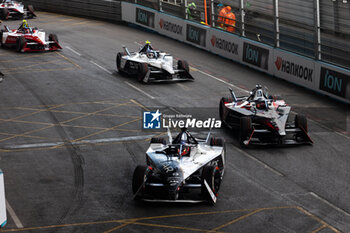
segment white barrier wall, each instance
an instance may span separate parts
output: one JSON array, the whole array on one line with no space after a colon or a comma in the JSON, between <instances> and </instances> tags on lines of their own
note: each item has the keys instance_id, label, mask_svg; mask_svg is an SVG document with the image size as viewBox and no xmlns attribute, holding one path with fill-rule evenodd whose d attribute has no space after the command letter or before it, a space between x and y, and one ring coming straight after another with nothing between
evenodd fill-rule
<instances>
[{"instance_id":1,"label":"white barrier wall","mask_svg":"<svg viewBox=\"0 0 350 233\"><path fill-rule=\"evenodd\" d=\"M288 52L279 49L275 49L273 53L273 72L274 76L281 78L293 83L315 90L316 86L316 83L318 83L318 76L316 76L315 68L315 64L314 60L307 58Z\"/></svg>"},{"instance_id":2,"label":"white barrier wall","mask_svg":"<svg viewBox=\"0 0 350 233\"><path fill-rule=\"evenodd\" d=\"M4 227L7 222L6 209L5 189L4 186L4 178L3 173L0 169L0 228Z\"/></svg>"},{"instance_id":3,"label":"white barrier wall","mask_svg":"<svg viewBox=\"0 0 350 233\"><path fill-rule=\"evenodd\" d=\"M231 36L233 35L224 31L213 28L214 29L208 30L208 41L207 45L208 47L207 49L213 53L217 54L224 57L240 62L242 61L243 48L240 37L236 36Z\"/></svg>"},{"instance_id":4,"label":"white barrier wall","mask_svg":"<svg viewBox=\"0 0 350 233\"><path fill-rule=\"evenodd\" d=\"M186 20L160 12L138 5L122 2L122 20L131 23L153 30L161 34L184 42L241 63L258 70L307 88L343 101L344 102L350 103L350 71L342 68L324 63L270 46L214 28L204 25Z\"/></svg>"}]
</instances>

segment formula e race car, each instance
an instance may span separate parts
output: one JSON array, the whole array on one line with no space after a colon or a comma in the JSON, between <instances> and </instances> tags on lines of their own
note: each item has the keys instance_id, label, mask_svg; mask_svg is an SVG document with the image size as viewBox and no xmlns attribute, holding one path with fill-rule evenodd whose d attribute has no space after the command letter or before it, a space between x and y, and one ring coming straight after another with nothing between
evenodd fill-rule
<instances>
[{"instance_id":1,"label":"formula e race car","mask_svg":"<svg viewBox=\"0 0 350 233\"><path fill-rule=\"evenodd\" d=\"M47 41L46 38L46 33L36 28L30 28L14 29L10 29L6 26L0 31L0 42L1 46L6 47L15 47L17 52L23 52L46 51L53 51L58 50L63 48L59 44L58 40L57 35L53 34L49 34Z\"/></svg>"},{"instance_id":2,"label":"formula e race car","mask_svg":"<svg viewBox=\"0 0 350 233\"><path fill-rule=\"evenodd\" d=\"M226 157L224 140L220 138L211 137L209 141L210 131L206 139L201 139L195 138L188 132L186 128L182 128L181 131L173 141L170 131L168 131L169 143L167 144L165 138L152 138L149 148L146 153L146 160L147 166L141 165L137 166L133 173L132 187L135 199L146 201L161 202L187 202L191 203L208 202L212 204L216 203L218 193L224 172Z\"/></svg>"},{"instance_id":3,"label":"formula e race car","mask_svg":"<svg viewBox=\"0 0 350 233\"><path fill-rule=\"evenodd\" d=\"M222 98L220 102L219 111L220 117L224 125L225 125L232 129L239 129L239 140L241 144L246 146L250 144L259 144L263 145L270 144L311 144L313 143L308 134L307 118L302 115L295 115L294 121L290 122L288 118L292 107L286 105L285 101L268 95L267 90L258 85L251 91L249 96L241 97L236 97L235 93L230 88L231 97L227 98Z\"/></svg>"},{"instance_id":4,"label":"formula e race car","mask_svg":"<svg viewBox=\"0 0 350 233\"><path fill-rule=\"evenodd\" d=\"M116 59L116 65L119 73L123 74L132 75L136 76L139 82L147 83L151 81L184 81L195 80L192 76L189 71L189 67L188 63L184 60L180 60L177 62L177 66L173 66L173 57L169 54L162 52L154 50L150 44L147 43L137 52L130 53L126 47L124 47L125 52L118 52Z\"/></svg>"},{"instance_id":5,"label":"formula e race car","mask_svg":"<svg viewBox=\"0 0 350 233\"><path fill-rule=\"evenodd\" d=\"M34 9L32 5L29 5L26 7L20 2L9 0L3 0L0 4L0 19L5 20L10 19L8 18L16 19L31 18L36 17L36 14L34 13Z\"/></svg>"}]
</instances>

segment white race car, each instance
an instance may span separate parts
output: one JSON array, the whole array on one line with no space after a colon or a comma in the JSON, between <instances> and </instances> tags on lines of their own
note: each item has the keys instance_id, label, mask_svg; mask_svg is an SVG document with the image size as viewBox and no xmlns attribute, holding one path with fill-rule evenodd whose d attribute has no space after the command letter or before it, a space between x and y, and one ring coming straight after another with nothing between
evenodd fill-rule
<instances>
[{"instance_id":1,"label":"white race car","mask_svg":"<svg viewBox=\"0 0 350 233\"><path fill-rule=\"evenodd\" d=\"M174 66L173 61L172 55L162 52L153 49L149 42L138 51L130 53L126 47L124 47L125 52L120 52L117 54L116 61L118 72L122 74L133 75L137 77L139 82L147 83L153 81L184 81L195 80L192 76L189 71L189 67L188 63L184 60L178 60L177 65L178 66Z\"/></svg>"},{"instance_id":2,"label":"white race car","mask_svg":"<svg viewBox=\"0 0 350 233\"><path fill-rule=\"evenodd\" d=\"M14 19L31 18L36 17L36 14L34 13L34 9L32 5L29 5L26 7L20 2L15 1L11 0L3 0L0 4L0 19L5 20L9 19L10 18Z\"/></svg>"},{"instance_id":3,"label":"white race car","mask_svg":"<svg viewBox=\"0 0 350 233\"><path fill-rule=\"evenodd\" d=\"M140 165L136 167L133 176L132 186L135 199L146 201L159 202L207 202L215 204L216 202L221 182L224 172L226 159L224 139L211 137L209 141L210 132L206 139L201 139L195 138L183 127L175 139L172 139L170 131L168 132L169 140L168 145L164 138L152 138L150 146L146 153L146 161L147 165Z\"/></svg>"}]
</instances>

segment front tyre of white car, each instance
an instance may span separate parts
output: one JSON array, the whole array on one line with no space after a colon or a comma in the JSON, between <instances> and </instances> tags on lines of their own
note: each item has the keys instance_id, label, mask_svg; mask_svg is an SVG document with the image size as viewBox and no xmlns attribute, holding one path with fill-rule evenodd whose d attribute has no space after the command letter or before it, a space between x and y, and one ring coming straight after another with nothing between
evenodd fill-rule
<instances>
[{"instance_id":1,"label":"front tyre of white car","mask_svg":"<svg viewBox=\"0 0 350 233\"><path fill-rule=\"evenodd\" d=\"M220 187L222 178L219 167L218 166L214 166L208 165L210 166L205 166L202 171L202 186L201 191L202 189L202 195L206 201L207 201L211 204L215 204L217 200L214 200L207 188L204 182L204 180L206 181L209 187L216 199L216 196L217 198Z\"/></svg>"}]
</instances>

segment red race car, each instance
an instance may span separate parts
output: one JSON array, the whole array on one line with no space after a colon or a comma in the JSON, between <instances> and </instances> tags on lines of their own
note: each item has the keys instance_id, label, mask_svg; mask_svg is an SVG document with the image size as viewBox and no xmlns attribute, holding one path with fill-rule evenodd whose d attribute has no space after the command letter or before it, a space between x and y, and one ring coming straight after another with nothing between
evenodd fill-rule
<instances>
[{"instance_id":1,"label":"red race car","mask_svg":"<svg viewBox=\"0 0 350 233\"><path fill-rule=\"evenodd\" d=\"M46 33L36 28L32 28L28 27L29 28L14 29L10 29L6 26L0 31L0 43L2 47L15 47L17 52L23 52L46 51L53 51L63 49L59 44L58 40L57 35L53 34L49 34L47 41L46 38Z\"/></svg>"}]
</instances>

